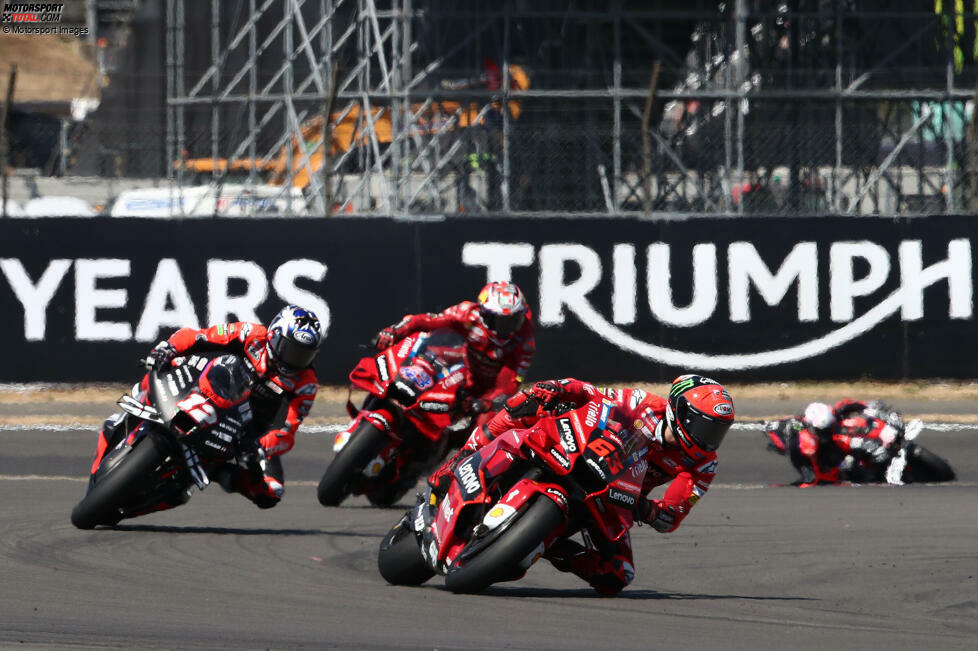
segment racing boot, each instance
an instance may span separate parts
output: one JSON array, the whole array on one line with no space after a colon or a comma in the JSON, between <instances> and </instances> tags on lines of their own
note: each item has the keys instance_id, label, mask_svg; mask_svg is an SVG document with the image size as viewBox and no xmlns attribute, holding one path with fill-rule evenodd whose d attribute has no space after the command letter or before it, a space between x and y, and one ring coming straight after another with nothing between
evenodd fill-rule
<instances>
[{"instance_id":1,"label":"racing boot","mask_svg":"<svg viewBox=\"0 0 978 651\"><path fill-rule=\"evenodd\" d=\"M211 475L211 479L220 485L227 493L235 492L244 496L254 503L259 509L267 509L276 506L280 501L284 492L284 471L279 457L273 457L267 460L264 471L256 468L246 468L231 464L227 464L219 470Z\"/></svg>"}]
</instances>

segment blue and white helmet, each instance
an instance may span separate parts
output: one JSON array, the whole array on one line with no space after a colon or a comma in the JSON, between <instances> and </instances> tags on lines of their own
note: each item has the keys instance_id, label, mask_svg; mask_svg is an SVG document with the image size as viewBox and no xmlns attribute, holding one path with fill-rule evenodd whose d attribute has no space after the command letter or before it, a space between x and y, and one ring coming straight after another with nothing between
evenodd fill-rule
<instances>
[{"instance_id":1,"label":"blue and white helmet","mask_svg":"<svg viewBox=\"0 0 978 651\"><path fill-rule=\"evenodd\" d=\"M266 342L269 364L281 373L294 374L311 365L324 338L324 331L316 314L311 311L289 304L275 316L267 327Z\"/></svg>"}]
</instances>

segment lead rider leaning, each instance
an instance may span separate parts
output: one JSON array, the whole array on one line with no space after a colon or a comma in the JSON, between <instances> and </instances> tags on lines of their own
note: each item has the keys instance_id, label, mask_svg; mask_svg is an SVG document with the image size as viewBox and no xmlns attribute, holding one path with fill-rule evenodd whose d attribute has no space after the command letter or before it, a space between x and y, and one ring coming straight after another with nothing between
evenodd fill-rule
<instances>
[{"instance_id":1,"label":"lead rider leaning","mask_svg":"<svg viewBox=\"0 0 978 651\"><path fill-rule=\"evenodd\" d=\"M508 399L504 408L485 424L476 428L459 452L432 474L428 481L435 491L444 493L451 481L454 470L462 460L507 430L529 428L558 403L565 402L579 408L600 394L615 403L618 418L623 426L640 429L651 441L648 452L638 464L647 463L640 499L635 506L636 519L663 533L673 532L707 491L717 471L717 449L734 420L734 404L724 388L713 380L697 375L683 375L674 380L667 400L638 389L598 388L591 384L574 379L540 382ZM571 572L587 581L601 594L616 594L632 581L634 572L630 539L627 532L615 543L600 543L603 539L585 529L582 533L585 545L568 538L558 539L544 555L559 571ZM666 483L670 484L661 499L649 499L650 490Z\"/></svg>"}]
</instances>

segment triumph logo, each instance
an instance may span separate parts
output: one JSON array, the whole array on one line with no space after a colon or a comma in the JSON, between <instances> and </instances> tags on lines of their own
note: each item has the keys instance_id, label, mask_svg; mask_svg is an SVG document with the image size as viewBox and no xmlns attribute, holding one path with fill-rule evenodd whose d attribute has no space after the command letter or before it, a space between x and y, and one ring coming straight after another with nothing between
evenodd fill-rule
<instances>
[{"instance_id":1,"label":"triumph logo","mask_svg":"<svg viewBox=\"0 0 978 651\"><path fill-rule=\"evenodd\" d=\"M656 241L645 247L644 289L639 282L639 251L634 244L614 244L608 270L597 250L579 243L548 244L537 247L528 243L468 242L462 248L462 264L485 267L488 280L510 280L513 267L539 266L539 323L544 326L560 326L569 312L600 337L622 349L661 364L719 370L749 369L787 363L818 356L866 333L896 313L905 323L924 319L924 290L936 283L946 281L949 319L970 319L973 315L972 250L969 238L947 240L944 259L925 265L922 240L900 240L894 252L868 239L828 242L798 241L777 265L767 264L751 241L731 241L722 252L715 243L703 242L691 247L691 270L686 261L672 262L671 244ZM799 324L826 323L824 334L780 349L717 354L670 348L645 341L622 328L636 323L642 288L651 317L661 325L688 329L725 315L730 324L750 324L758 296L767 306L778 307L795 287L794 310ZM692 296L687 306L674 303L672 269L691 278ZM610 274L611 296L603 296L595 292L606 274ZM871 300L876 304L856 316L856 298L863 304ZM899 282L895 289L883 290L892 275ZM610 305L610 319L598 306ZM820 304L820 295L829 297L828 306ZM828 259L828 265L819 265L820 254ZM725 271L721 266L721 252L725 259Z\"/></svg>"}]
</instances>

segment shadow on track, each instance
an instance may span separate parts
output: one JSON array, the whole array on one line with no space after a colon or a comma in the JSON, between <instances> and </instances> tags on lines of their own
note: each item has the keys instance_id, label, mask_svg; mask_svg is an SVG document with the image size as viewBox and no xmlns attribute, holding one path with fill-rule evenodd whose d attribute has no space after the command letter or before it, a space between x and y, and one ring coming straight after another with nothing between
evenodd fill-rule
<instances>
[{"instance_id":1,"label":"shadow on track","mask_svg":"<svg viewBox=\"0 0 978 651\"><path fill-rule=\"evenodd\" d=\"M728 594L701 594L693 593L661 592L653 590L626 590L612 597L600 595L591 588L571 589L535 588L508 588L493 586L480 593L487 596L511 597L520 598L571 598L653 600L731 600L754 601L817 601L817 599L805 597L763 597Z\"/></svg>"},{"instance_id":2,"label":"shadow on track","mask_svg":"<svg viewBox=\"0 0 978 651\"><path fill-rule=\"evenodd\" d=\"M284 529L221 527L179 526L157 525L115 525L101 530L113 530L123 532L148 532L186 534L207 534L253 536L260 535L287 536L328 536L371 538L381 539L385 534L362 533L316 529Z\"/></svg>"}]
</instances>

